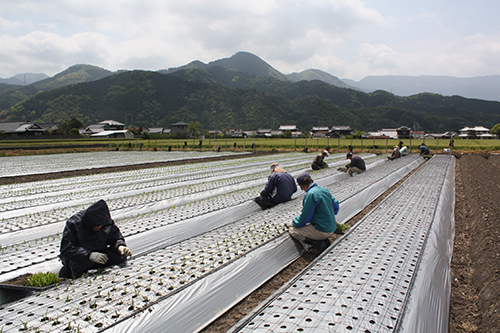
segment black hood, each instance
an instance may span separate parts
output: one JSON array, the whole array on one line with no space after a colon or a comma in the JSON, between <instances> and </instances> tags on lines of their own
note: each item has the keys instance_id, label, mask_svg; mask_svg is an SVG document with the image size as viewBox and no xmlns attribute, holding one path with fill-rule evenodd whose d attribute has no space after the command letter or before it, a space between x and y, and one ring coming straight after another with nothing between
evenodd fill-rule
<instances>
[{"instance_id":1,"label":"black hood","mask_svg":"<svg viewBox=\"0 0 500 333\"><path fill-rule=\"evenodd\" d=\"M105 201L101 199L101 200L95 203L86 209L83 216L83 225L87 228L92 229L97 226L102 226L111 225L113 221L112 220L110 214L109 209Z\"/></svg>"}]
</instances>

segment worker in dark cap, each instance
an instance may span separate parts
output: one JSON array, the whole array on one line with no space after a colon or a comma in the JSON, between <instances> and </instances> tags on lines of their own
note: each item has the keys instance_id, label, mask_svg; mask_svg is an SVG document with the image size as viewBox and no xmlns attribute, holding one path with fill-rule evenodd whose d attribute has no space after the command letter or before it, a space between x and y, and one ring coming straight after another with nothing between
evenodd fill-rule
<instances>
[{"instance_id":1,"label":"worker in dark cap","mask_svg":"<svg viewBox=\"0 0 500 333\"><path fill-rule=\"evenodd\" d=\"M357 155L352 155L354 154L350 152L346 154L346 159L350 159L350 163L346 165L347 172L348 172L351 177L354 173L358 174L364 172L366 169L366 165L364 161L361 157Z\"/></svg>"},{"instance_id":2,"label":"worker in dark cap","mask_svg":"<svg viewBox=\"0 0 500 333\"><path fill-rule=\"evenodd\" d=\"M339 201L326 189L317 185L307 173L303 173L297 177L297 183L302 190L307 192L303 199L303 206L301 214L292 221L286 224L289 228L289 232L290 236L296 239L312 246L309 251L315 254L319 254L331 244L329 237L336 231L337 227L335 215L339 212Z\"/></svg>"},{"instance_id":3,"label":"worker in dark cap","mask_svg":"<svg viewBox=\"0 0 500 333\"><path fill-rule=\"evenodd\" d=\"M269 208L273 207L281 203L291 200L292 195L297 191L297 187L295 184L294 178L283 168L277 163L273 163L271 166L271 174L268 178L268 181L264 189L257 198L253 199L263 210Z\"/></svg>"},{"instance_id":4,"label":"worker in dark cap","mask_svg":"<svg viewBox=\"0 0 500 333\"><path fill-rule=\"evenodd\" d=\"M312 170L318 170L329 167L328 166L328 165L325 161L324 163L324 158L329 156L329 154L327 150L324 150L322 153L317 155L313 161L311 165Z\"/></svg>"},{"instance_id":5,"label":"worker in dark cap","mask_svg":"<svg viewBox=\"0 0 500 333\"><path fill-rule=\"evenodd\" d=\"M90 269L97 269L120 264L126 261L126 258L132 256L132 252L127 247L124 239L119 229L111 217L108 206L104 200L100 200L84 210L77 213L69 218L65 226L62 237L59 257L62 261L63 265L59 273L59 277L72 278L76 278L81 276Z\"/></svg>"}]
</instances>

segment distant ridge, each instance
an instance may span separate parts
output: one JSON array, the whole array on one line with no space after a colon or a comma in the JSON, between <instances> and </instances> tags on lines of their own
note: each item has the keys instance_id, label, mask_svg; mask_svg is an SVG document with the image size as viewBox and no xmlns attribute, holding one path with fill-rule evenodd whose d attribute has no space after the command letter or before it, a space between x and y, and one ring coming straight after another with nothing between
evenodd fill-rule
<instances>
[{"instance_id":1,"label":"distant ridge","mask_svg":"<svg viewBox=\"0 0 500 333\"><path fill-rule=\"evenodd\" d=\"M197 60L183 66L176 68L172 68L166 71L161 69L159 72L165 74L170 74L177 71L192 69L205 69L218 66L232 71L241 72L266 78L272 78L284 81L290 81L297 82L303 80L310 81L315 80L319 80L338 87L345 88L358 89L345 83L337 77L323 71L316 69L309 69L299 73L294 73L286 75L280 72L259 57L249 52L239 52L228 58L225 58L213 61L206 64Z\"/></svg>"},{"instance_id":2,"label":"distant ridge","mask_svg":"<svg viewBox=\"0 0 500 333\"><path fill-rule=\"evenodd\" d=\"M463 78L447 76L434 76L430 75L422 76L399 76L387 75L385 76L368 76L357 82L349 79L343 79L344 82L365 92L372 92L376 90L385 90L399 96L407 96L414 95L425 92L434 93L449 96L458 95L463 97L487 100L500 101L500 75L483 76L479 77Z\"/></svg>"},{"instance_id":3,"label":"distant ridge","mask_svg":"<svg viewBox=\"0 0 500 333\"><path fill-rule=\"evenodd\" d=\"M358 89L344 82L337 77L318 69L310 69L297 73L291 73L286 76L296 82L303 80L310 81L315 80L319 80L333 85L341 88L345 88Z\"/></svg>"},{"instance_id":4,"label":"distant ridge","mask_svg":"<svg viewBox=\"0 0 500 333\"><path fill-rule=\"evenodd\" d=\"M18 74L10 78L6 79L1 79L0 77L0 83L3 83L15 85L28 85L39 81L44 79L49 78L49 76L43 73L24 73L22 74Z\"/></svg>"},{"instance_id":5,"label":"distant ridge","mask_svg":"<svg viewBox=\"0 0 500 333\"><path fill-rule=\"evenodd\" d=\"M25 85L12 85L8 86L4 89L0 89L0 110L6 109L34 95L40 91L49 91L53 89L86 82L90 82L98 80L114 74L116 74L108 70L95 66L83 64L79 64L70 67L62 72L55 75L33 83Z\"/></svg>"}]
</instances>

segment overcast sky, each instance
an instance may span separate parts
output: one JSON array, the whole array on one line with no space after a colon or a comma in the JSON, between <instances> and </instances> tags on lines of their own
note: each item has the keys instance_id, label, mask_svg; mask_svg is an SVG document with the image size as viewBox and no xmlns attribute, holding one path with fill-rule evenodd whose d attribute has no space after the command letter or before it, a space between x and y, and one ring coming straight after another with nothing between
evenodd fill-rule
<instances>
[{"instance_id":1,"label":"overcast sky","mask_svg":"<svg viewBox=\"0 0 500 333\"><path fill-rule=\"evenodd\" d=\"M368 75L442 75L468 77L500 74L500 6L497 0L290 0L118 0L0 0L0 79L23 73L43 73L52 76L75 64L90 64L114 71L120 69L136 69L155 70L184 65L194 60L206 62L229 57L240 50L255 54L283 73L287 74L311 68L320 69L338 77L359 80Z\"/></svg>"}]
</instances>

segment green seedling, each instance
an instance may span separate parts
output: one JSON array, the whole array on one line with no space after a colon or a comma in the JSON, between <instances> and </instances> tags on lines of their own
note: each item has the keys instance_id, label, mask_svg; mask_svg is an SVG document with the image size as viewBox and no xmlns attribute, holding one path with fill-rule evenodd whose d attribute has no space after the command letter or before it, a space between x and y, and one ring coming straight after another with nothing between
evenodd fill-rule
<instances>
[{"instance_id":1,"label":"green seedling","mask_svg":"<svg viewBox=\"0 0 500 333\"><path fill-rule=\"evenodd\" d=\"M50 272L46 272L44 273L40 272L33 274L29 279L28 277L27 284L28 286L37 287L44 287L58 283L59 281L57 274Z\"/></svg>"}]
</instances>

